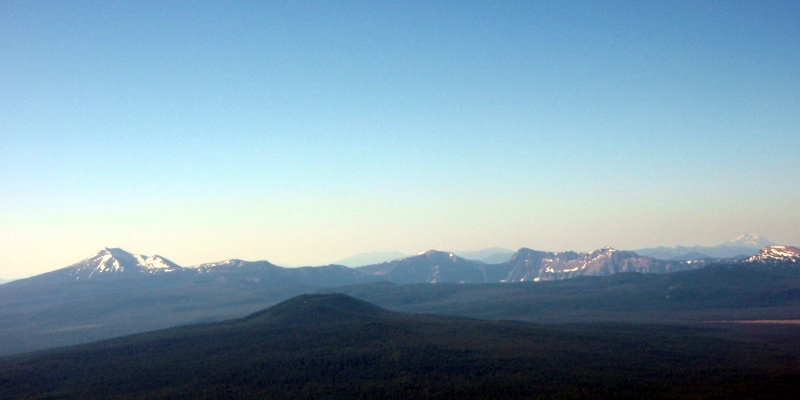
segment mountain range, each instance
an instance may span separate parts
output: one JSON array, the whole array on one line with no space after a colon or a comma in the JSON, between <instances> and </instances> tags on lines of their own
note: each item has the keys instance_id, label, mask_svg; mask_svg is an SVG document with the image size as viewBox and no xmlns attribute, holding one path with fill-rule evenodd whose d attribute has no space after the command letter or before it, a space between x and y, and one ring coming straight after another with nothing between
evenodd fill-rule
<instances>
[{"instance_id":1,"label":"mountain range","mask_svg":"<svg viewBox=\"0 0 800 400\"><path fill-rule=\"evenodd\" d=\"M183 267L163 257L132 254L120 249L109 248L67 267L30 278L13 281L0 286L0 355L85 342L179 325L223 320L246 315L295 295L325 291L344 291L393 309L415 312L451 313L465 316L519 319L554 322L637 319L639 307L649 302L660 307L713 307L731 310L712 315L719 319L743 314L729 302L738 301L735 306L753 308L746 315L757 318L795 315L794 310L774 307L799 299L800 287L796 278L800 249L788 246L765 247L758 256L743 260L664 261L606 247L589 253L567 252L545 252L521 248L506 263L490 264L462 258L451 252L431 251L400 259L356 268L334 265L315 267L285 268L263 261L228 260ZM648 321L661 321L667 314L657 308L654 314L640 317ZM675 299L694 299L700 302L713 301L706 306L679 302ZM693 280L702 282L696 293L685 289L693 286ZM681 311L667 319L676 321L688 315ZM706 293L727 294L709 299ZM605 307L612 304L616 311L610 313Z\"/></svg>"},{"instance_id":2,"label":"mountain range","mask_svg":"<svg viewBox=\"0 0 800 400\"><path fill-rule=\"evenodd\" d=\"M741 259L754 255L762 248L776 243L755 233L747 233L715 246L680 246L668 247L664 246L631 250L639 255L652 257L657 259L675 261L686 261L702 259L718 259L722 258ZM411 256L410 254L394 251L381 251L375 252L362 253L337 261L333 263L350 267L358 267L390 261ZM471 260L481 261L488 264L500 264L508 261L515 252L504 248L493 247L475 251L456 251L452 252L460 257Z\"/></svg>"},{"instance_id":3,"label":"mountain range","mask_svg":"<svg viewBox=\"0 0 800 400\"><path fill-rule=\"evenodd\" d=\"M28 285L38 282L52 282L103 279L119 279L169 275L172 279L193 281L202 280L233 280L244 284L272 286L300 285L319 286L337 286L382 281L404 284L413 283L493 283L555 280L586 276L605 276L623 272L652 273L666 273L699 268L710 263L731 262L735 259L705 258L685 261L663 260L607 247L587 253L568 252L546 252L523 248L512 254L507 261L496 264L461 258L454 253L431 250L412 256L370 265L352 268L334 264L316 267L285 268L266 261L247 261L234 259L183 267L160 255L149 256L130 253L118 248L106 248L94 255L64 268L29 278L16 281L13 285ZM794 262L797 248L789 246L766 246L744 261L753 262L773 260Z\"/></svg>"},{"instance_id":4,"label":"mountain range","mask_svg":"<svg viewBox=\"0 0 800 400\"><path fill-rule=\"evenodd\" d=\"M335 286L368 282L385 281L396 283L488 283L554 280L585 276L603 276L621 272L662 273L698 268L708 261L666 261L640 256L633 252L604 248L589 253L565 252L545 252L522 248L512 255L508 261L498 264L491 264L459 257L453 253L432 250L412 256L376 264L352 268L334 264L326 266L291 268L280 267L266 261L248 261L233 259L187 267L182 267L160 255L150 256L133 254L118 248L105 248L96 254L67 267L40 275L18 281L18 286L40 281L60 281L127 278L170 275L172 279L236 279L254 284L271 285L297 284L302 285Z\"/></svg>"}]
</instances>

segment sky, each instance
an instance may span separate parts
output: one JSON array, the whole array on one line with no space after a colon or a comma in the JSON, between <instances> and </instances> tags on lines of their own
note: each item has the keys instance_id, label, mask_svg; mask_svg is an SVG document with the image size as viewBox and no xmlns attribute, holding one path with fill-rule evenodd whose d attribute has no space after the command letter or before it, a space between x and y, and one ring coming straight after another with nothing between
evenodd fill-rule
<instances>
[{"instance_id":1,"label":"sky","mask_svg":"<svg viewBox=\"0 0 800 400\"><path fill-rule=\"evenodd\" d=\"M146 255L159 254L185 266L231 258L266 260L282 265L324 265L359 253L376 251L475 250L490 247L588 251L605 246L628 249L665 245L714 245L752 231L781 244L800 245L800 3L793 1L626 1L622 2L458 1L263 1L3 1L0 11L0 278L20 278L64 267L111 246Z\"/></svg>"}]
</instances>

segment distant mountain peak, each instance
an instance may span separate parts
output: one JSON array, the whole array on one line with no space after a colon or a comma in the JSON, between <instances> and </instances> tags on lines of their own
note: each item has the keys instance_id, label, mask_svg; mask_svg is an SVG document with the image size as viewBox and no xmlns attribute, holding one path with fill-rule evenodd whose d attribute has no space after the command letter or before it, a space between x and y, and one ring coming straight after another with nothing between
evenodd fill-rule
<instances>
[{"instance_id":1,"label":"distant mountain peak","mask_svg":"<svg viewBox=\"0 0 800 400\"><path fill-rule=\"evenodd\" d=\"M578 253L573 251L557 252L545 252L522 248L513 256L509 262L512 267L503 282L514 282L552 280L570 278L580 276L595 276L610 275L622 272L657 273L663 273L678 270L695 268L701 266L662 261L647 257L640 256L634 252L618 250L611 247L606 247L587 253Z\"/></svg>"},{"instance_id":2,"label":"distant mountain peak","mask_svg":"<svg viewBox=\"0 0 800 400\"><path fill-rule=\"evenodd\" d=\"M724 243L722 245L735 246L757 248L762 248L768 246L776 245L776 243L759 235L755 233L746 233Z\"/></svg>"},{"instance_id":3,"label":"distant mountain peak","mask_svg":"<svg viewBox=\"0 0 800 400\"><path fill-rule=\"evenodd\" d=\"M129 273L151 273L170 272L182 269L179 265L159 255L151 256L130 253L120 248L113 248L105 247L93 256L62 269L67 275L73 276L77 279L87 279Z\"/></svg>"},{"instance_id":4,"label":"distant mountain peak","mask_svg":"<svg viewBox=\"0 0 800 400\"><path fill-rule=\"evenodd\" d=\"M456 259L460 258L453 253L444 251L434 250L429 250L417 254L417 255L408 258L422 257L431 258L447 258Z\"/></svg>"}]
</instances>

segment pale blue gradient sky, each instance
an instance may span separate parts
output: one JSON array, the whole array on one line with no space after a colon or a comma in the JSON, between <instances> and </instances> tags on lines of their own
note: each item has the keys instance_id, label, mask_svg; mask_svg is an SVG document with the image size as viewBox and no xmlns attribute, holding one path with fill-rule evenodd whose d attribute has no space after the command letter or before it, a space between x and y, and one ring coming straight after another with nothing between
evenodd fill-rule
<instances>
[{"instance_id":1,"label":"pale blue gradient sky","mask_svg":"<svg viewBox=\"0 0 800 400\"><path fill-rule=\"evenodd\" d=\"M8 1L0 2L0 262L0 277L20 277L63 267L109 246L145 254L161 254L184 266L235 257L289 264L324 264L361 252L477 249L494 246L548 250L589 250L606 245L628 249L659 245L712 245L750 231L784 244L800 244L800 2L399 2L152 2Z\"/></svg>"}]
</instances>

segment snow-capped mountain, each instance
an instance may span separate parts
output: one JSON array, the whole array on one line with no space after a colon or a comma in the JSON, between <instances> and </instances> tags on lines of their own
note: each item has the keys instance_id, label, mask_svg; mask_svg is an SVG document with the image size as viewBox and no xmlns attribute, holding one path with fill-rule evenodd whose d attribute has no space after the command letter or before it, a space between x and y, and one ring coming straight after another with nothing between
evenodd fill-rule
<instances>
[{"instance_id":1,"label":"snow-capped mountain","mask_svg":"<svg viewBox=\"0 0 800 400\"><path fill-rule=\"evenodd\" d=\"M183 270L181 266L159 255L151 256L130 253L118 248L105 248L91 257L87 258L69 266L52 272L61 275L67 275L77 280L135 274L156 274L172 272Z\"/></svg>"},{"instance_id":2,"label":"snow-capped mountain","mask_svg":"<svg viewBox=\"0 0 800 400\"><path fill-rule=\"evenodd\" d=\"M275 286L318 286L345 285L359 283L362 275L354 269L336 265L313 267L287 268L275 265L267 261L248 261L233 259L201 264L189 267L183 267L161 256L150 256L130 253L118 248L105 248L96 254L69 266L43 274L17 281L16 285L27 286L45 282L52 282L141 278L168 275L174 278L172 282L191 282L195 284L212 281L221 282L234 282L244 285Z\"/></svg>"},{"instance_id":3,"label":"snow-capped mountain","mask_svg":"<svg viewBox=\"0 0 800 400\"><path fill-rule=\"evenodd\" d=\"M776 245L776 243L770 240L760 236L755 233L744 234L720 245L722 246L726 245L729 246L748 247L758 249L768 246Z\"/></svg>"},{"instance_id":4,"label":"snow-capped mountain","mask_svg":"<svg viewBox=\"0 0 800 400\"><path fill-rule=\"evenodd\" d=\"M642 256L630 251L621 251L608 247L588 253L566 252L545 252L522 248L513 255L509 261L498 264L490 264L462 258L452 253L437 251L430 251L402 259L356 268L361 273L395 283L438 283L442 282L465 283L488 283L537 281L566 279L581 276L601 276L624 272L653 273L662 273L699 268L705 265L705 261L664 261Z\"/></svg>"},{"instance_id":5,"label":"snow-capped mountain","mask_svg":"<svg viewBox=\"0 0 800 400\"><path fill-rule=\"evenodd\" d=\"M519 250L508 263L512 268L504 281L509 282L550 280L566 279L581 276L603 276L623 272L654 273L665 273L702 267L703 263L668 261L664 261L638 255L634 252L617 250L609 246L589 253L579 253L571 251L563 252L542 252L524 248Z\"/></svg>"},{"instance_id":6,"label":"snow-capped mountain","mask_svg":"<svg viewBox=\"0 0 800 400\"><path fill-rule=\"evenodd\" d=\"M798 247L772 245L774 246L767 246L762 248L758 254L744 260L744 262L751 263L782 263L786 262L791 263L800 263L800 248Z\"/></svg>"}]
</instances>

